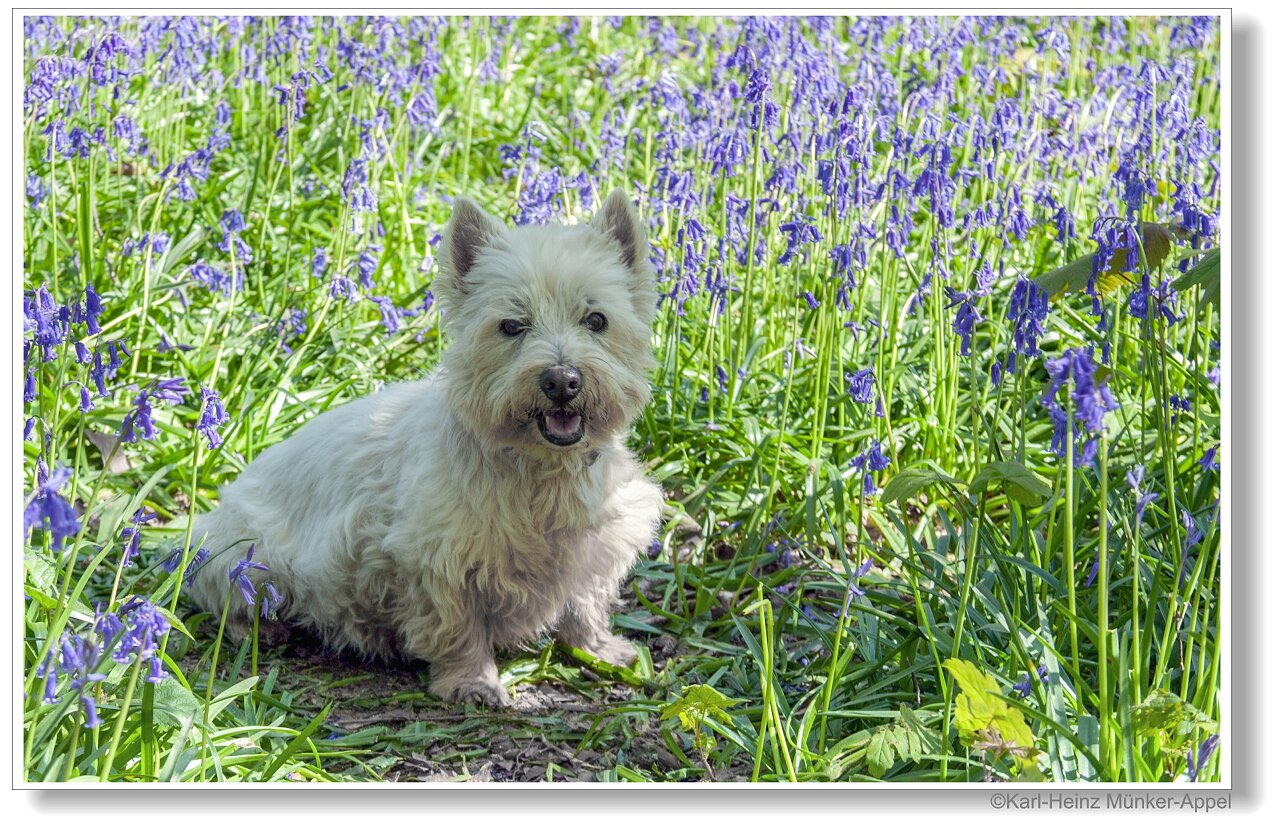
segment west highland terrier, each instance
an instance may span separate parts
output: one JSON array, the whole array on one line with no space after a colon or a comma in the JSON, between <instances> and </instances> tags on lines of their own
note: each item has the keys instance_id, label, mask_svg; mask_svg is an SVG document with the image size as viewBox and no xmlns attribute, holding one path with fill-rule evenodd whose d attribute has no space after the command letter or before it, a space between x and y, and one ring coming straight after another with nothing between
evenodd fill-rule
<instances>
[{"instance_id":1,"label":"west highland terrier","mask_svg":"<svg viewBox=\"0 0 1280 820\"><path fill-rule=\"evenodd\" d=\"M468 199L457 200L441 244L437 292L450 342L438 370L422 381L399 384L325 413L261 455L223 492L220 507L197 520L193 544L208 547L212 556L193 578L196 602L217 613L230 601L229 624L242 635L253 622L253 608L231 584L237 567L262 591L267 581L282 594L281 622L312 628L331 645L372 656L406 655L430 661L430 691L445 699L509 705L512 699L499 680L494 648L517 645L547 632L610 663L628 665L637 655L630 642L610 632L609 618L621 581L639 552L652 542L662 508L661 492L624 445L629 427L649 399L650 329L656 298L645 233L633 204L617 190L587 225L506 227Z\"/></svg>"}]
</instances>

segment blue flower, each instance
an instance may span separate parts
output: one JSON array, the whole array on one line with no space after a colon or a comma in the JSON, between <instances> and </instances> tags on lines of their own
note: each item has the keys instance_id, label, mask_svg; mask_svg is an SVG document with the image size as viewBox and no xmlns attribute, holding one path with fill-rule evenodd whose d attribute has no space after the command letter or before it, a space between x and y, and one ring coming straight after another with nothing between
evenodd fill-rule
<instances>
[{"instance_id":1,"label":"blue flower","mask_svg":"<svg viewBox=\"0 0 1280 820\"><path fill-rule=\"evenodd\" d=\"M891 461L882 450L882 443L878 440L872 440L867 449L850 460L850 466L863 470L863 489L864 495L873 495L876 491L872 473L882 471L890 466Z\"/></svg>"},{"instance_id":2,"label":"blue flower","mask_svg":"<svg viewBox=\"0 0 1280 820\"><path fill-rule=\"evenodd\" d=\"M846 379L849 383L848 392L855 402L869 404L875 399L875 376L872 368L867 368L851 373L846 373Z\"/></svg>"},{"instance_id":3,"label":"blue flower","mask_svg":"<svg viewBox=\"0 0 1280 820\"><path fill-rule=\"evenodd\" d=\"M76 535L81 527L74 509L59 492L73 476L71 468L58 468L50 475L42 458L37 458L37 477L35 490L30 497L24 511L24 531L29 540L32 529L45 529L51 536L50 548L55 553L60 551L66 538Z\"/></svg>"},{"instance_id":4,"label":"blue flower","mask_svg":"<svg viewBox=\"0 0 1280 820\"><path fill-rule=\"evenodd\" d=\"M317 247L313 254L311 266L311 276L318 278L322 277L325 270L328 264L327 250L322 247Z\"/></svg>"},{"instance_id":5,"label":"blue flower","mask_svg":"<svg viewBox=\"0 0 1280 820\"><path fill-rule=\"evenodd\" d=\"M865 597L866 593L856 584L857 579L861 578L867 575L874 565L874 560L869 558L853 571L849 578L848 585L847 600L851 602L854 597Z\"/></svg>"},{"instance_id":6,"label":"blue flower","mask_svg":"<svg viewBox=\"0 0 1280 820\"><path fill-rule=\"evenodd\" d=\"M158 639L168 632L170 625L163 613L147 600L136 596L121 607L123 631L120 640L112 654L112 658L119 663L128 663L132 654L139 662L145 660L150 661L150 671L146 678L148 682L158 682L166 677L157 654L159 648Z\"/></svg>"},{"instance_id":7,"label":"blue flower","mask_svg":"<svg viewBox=\"0 0 1280 820\"><path fill-rule=\"evenodd\" d=\"M228 574L229 581L237 588L248 605L252 607L256 604L257 591L247 573L251 570L269 571L269 566L252 560L255 544L250 544L245 558L238 561Z\"/></svg>"},{"instance_id":8,"label":"blue flower","mask_svg":"<svg viewBox=\"0 0 1280 820\"><path fill-rule=\"evenodd\" d=\"M1193 782L1197 782L1200 774L1219 745L1219 734L1212 734L1198 746L1195 752L1187 751L1187 779Z\"/></svg>"},{"instance_id":9,"label":"blue flower","mask_svg":"<svg viewBox=\"0 0 1280 820\"><path fill-rule=\"evenodd\" d=\"M1151 501L1158 500L1159 496L1155 493L1142 493L1141 486L1145 471L1145 466L1140 464L1126 472L1126 481L1134 491L1137 498L1135 509L1135 521L1140 524L1144 516L1145 509Z\"/></svg>"},{"instance_id":10,"label":"blue flower","mask_svg":"<svg viewBox=\"0 0 1280 820\"><path fill-rule=\"evenodd\" d=\"M148 513L145 507L140 507L132 516L133 526L125 527L120 534L124 542L122 565L127 566L131 565L132 559L138 556L140 549L140 533L142 525L159 517L157 513Z\"/></svg>"},{"instance_id":11,"label":"blue flower","mask_svg":"<svg viewBox=\"0 0 1280 820\"><path fill-rule=\"evenodd\" d=\"M983 322L983 318L976 308L974 302L977 292L962 292L950 287L946 287L946 292L950 301L948 307L958 307L952 326L953 331L961 337L961 355L966 357L970 355L970 347L977 323Z\"/></svg>"},{"instance_id":12,"label":"blue flower","mask_svg":"<svg viewBox=\"0 0 1280 820\"><path fill-rule=\"evenodd\" d=\"M217 391L210 390L201 386L202 415L197 424L197 430L206 436L208 440L207 449L216 449L224 442L217 428L231 420L224 408Z\"/></svg>"},{"instance_id":13,"label":"blue flower","mask_svg":"<svg viewBox=\"0 0 1280 820\"><path fill-rule=\"evenodd\" d=\"M1049 312L1049 295L1033 281L1020 275L1013 290L1006 318L1014 324L1014 349L1025 356L1034 357L1039 354L1038 341L1045 331L1043 324Z\"/></svg>"},{"instance_id":14,"label":"blue flower","mask_svg":"<svg viewBox=\"0 0 1280 820\"><path fill-rule=\"evenodd\" d=\"M141 428L143 440L153 440L155 436L155 428L152 419L152 408L151 403L153 399L176 405L181 404L184 396L189 394L190 390L184 386L182 378L156 379L148 388L141 390L133 403L134 408L123 419L120 438L122 442L131 443L136 442L135 426Z\"/></svg>"},{"instance_id":15,"label":"blue flower","mask_svg":"<svg viewBox=\"0 0 1280 820\"><path fill-rule=\"evenodd\" d=\"M1025 698L1029 697L1032 685L1031 676L1029 673L1024 673L1022 680L1012 688L1020 697ZM1037 667L1036 673L1042 683L1048 683L1047 668L1046 664L1042 664Z\"/></svg>"}]
</instances>

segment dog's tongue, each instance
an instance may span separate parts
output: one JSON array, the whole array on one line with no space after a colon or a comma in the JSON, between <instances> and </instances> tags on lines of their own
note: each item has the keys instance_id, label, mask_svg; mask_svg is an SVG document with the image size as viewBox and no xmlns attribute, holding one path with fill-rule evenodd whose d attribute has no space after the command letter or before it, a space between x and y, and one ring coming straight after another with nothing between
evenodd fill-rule
<instances>
[{"instance_id":1,"label":"dog's tongue","mask_svg":"<svg viewBox=\"0 0 1280 820\"><path fill-rule=\"evenodd\" d=\"M563 410L558 410L546 414L546 426L549 432L558 437L563 438L571 436L577 433L581 423L581 418L579 414Z\"/></svg>"}]
</instances>

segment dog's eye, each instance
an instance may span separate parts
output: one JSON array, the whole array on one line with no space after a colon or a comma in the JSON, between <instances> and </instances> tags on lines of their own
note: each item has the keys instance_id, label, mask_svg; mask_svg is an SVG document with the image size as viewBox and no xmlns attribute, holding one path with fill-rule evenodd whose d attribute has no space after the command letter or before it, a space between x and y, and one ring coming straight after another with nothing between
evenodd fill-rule
<instances>
[{"instance_id":1,"label":"dog's eye","mask_svg":"<svg viewBox=\"0 0 1280 820\"><path fill-rule=\"evenodd\" d=\"M583 323L587 328L593 332L599 332L604 330L607 326L607 321L604 315L598 312L593 312L584 319Z\"/></svg>"},{"instance_id":2,"label":"dog's eye","mask_svg":"<svg viewBox=\"0 0 1280 820\"><path fill-rule=\"evenodd\" d=\"M514 337L523 333L527 328L520 320L508 319L501 322L499 328L503 335L510 337Z\"/></svg>"}]
</instances>

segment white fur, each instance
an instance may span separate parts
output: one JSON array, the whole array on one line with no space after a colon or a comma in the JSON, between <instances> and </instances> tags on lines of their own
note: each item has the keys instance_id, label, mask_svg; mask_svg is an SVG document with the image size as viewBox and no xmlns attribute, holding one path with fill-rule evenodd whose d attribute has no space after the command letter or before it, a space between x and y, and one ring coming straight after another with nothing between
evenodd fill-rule
<instances>
[{"instance_id":1,"label":"white fur","mask_svg":"<svg viewBox=\"0 0 1280 820\"><path fill-rule=\"evenodd\" d=\"M615 663L629 663L636 655L629 643L609 633L609 612L622 579L657 527L662 495L623 444L629 426L649 398L650 336L654 294L643 231L631 203L615 192L590 226L504 227L468 201L459 200L441 247L441 274L436 283L450 340L440 369L423 381L399 384L322 414L256 459L222 495L220 507L197 520L196 536L214 555L195 575L193 591L197 602L217 613L230 600L230 619L243 630L253 611L228 584L228 573L254 543L254 559L270 569L248 573L260 590L267 579L285 595L281 619L312 628L334 646L380 656L402 653L431 661L431 691L447 699L477 699L496 706L511 702L498 680L493 647L516 645L553 628L561 639ZM552 444L539 433L535 414L549 408L537 376L552 365L572 365L582 372L583 391L572 406L581 411L584 437L570 447ZM512 339L498 330L504 318L527 322L527 331ZM603 313L609 325L596 333L582 323L590 312Z\"/></svg>"}]
</instances>

